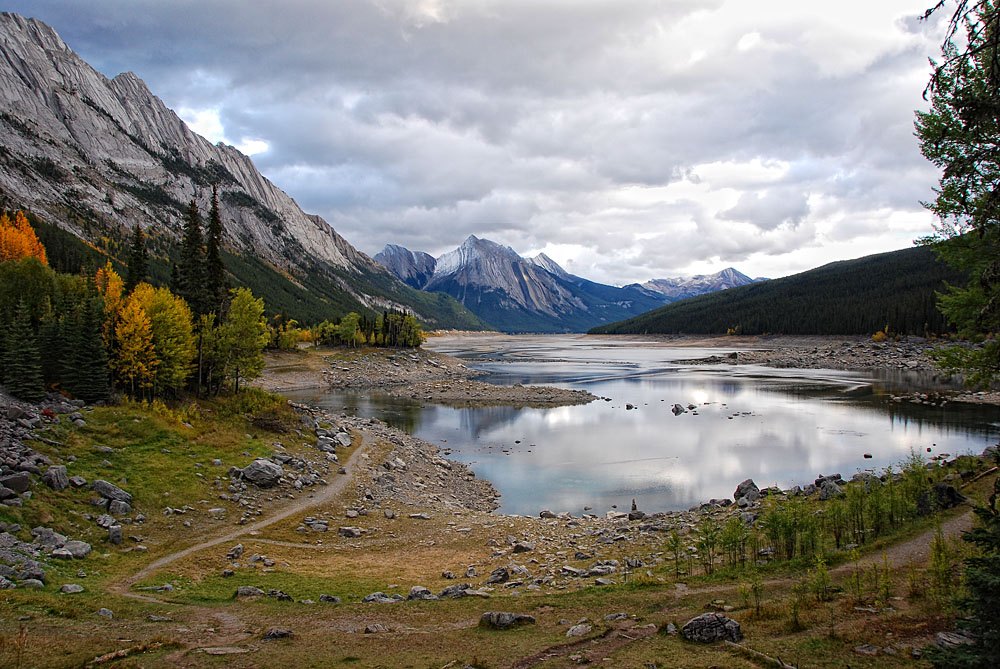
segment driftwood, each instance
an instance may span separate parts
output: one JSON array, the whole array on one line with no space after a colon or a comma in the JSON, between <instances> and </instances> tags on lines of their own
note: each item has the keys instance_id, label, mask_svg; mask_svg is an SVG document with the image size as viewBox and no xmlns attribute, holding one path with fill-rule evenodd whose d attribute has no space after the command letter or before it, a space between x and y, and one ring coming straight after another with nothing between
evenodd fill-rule
<instances>
[{"instance_id":1,"label":"driftwood","mask_svg":"<svg viewBox=\"0 0 1000 669\"><path fill-rule=\"evenodd\" d=\"M773 666L783 669L798 669L793 665L787 664L779 658L773 658L764 654L749 648L743 645L729 641L722 641L726 646L740 653Z\"/></svg>"}]
</instances>

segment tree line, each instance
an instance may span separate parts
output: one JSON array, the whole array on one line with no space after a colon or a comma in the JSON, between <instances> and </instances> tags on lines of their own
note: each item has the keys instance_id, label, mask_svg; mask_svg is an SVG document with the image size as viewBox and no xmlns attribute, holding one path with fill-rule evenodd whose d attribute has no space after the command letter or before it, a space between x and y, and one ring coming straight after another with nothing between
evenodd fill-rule
<instances>
[{"instance_id":1,"label":"tree line","mask_svg":"<svg viewBox=\"0 0 1000 669\"><path fill-rule=\"evenodd\" d=\"M713 334L739 333L748 334L871 334L887 329L892 333L925 335L952 331L937 305L938 294L948 283L964 280L966 274L937 261L933 252L925 248L912 248L828 265L792 276L730 289L679 301L624 321L592 329L591 333L614 334L670 333Z\"/></svg>"},{"instance_id":2,"label":"tree line","mask_svg":"<svg viewBox=\"0 0 1000 669\"><path fill-rule=\"evenodd\" d=\"M108 400L114 391L140 398L173 398L185 391L212 396L227 388L236 392L264 369L263 350L267 347L294 348L301 342L349 346L416 347L424 341L420 326L412 315L386 311L373 318L351 312L334 321L326 320L311 328L279 315L269 324L263 301L245 287L230 288L222 255L222 227L217 196L214 190L206 227L195 201L188 204L178 262L173 264L169 286L155 286L149 282L150 259L144 232L138 224L132 231L124 279L109 260L95 270L90 257L77 274L59 272L49 266L48 254L24 211L4 212L0 218L0 316L6 324L0 333L0 379L12 395L33 401L41 400L47 387L90 402Z\"/></svg>"},{"instance_id":3,"label":"tree line","mask_svg":"<svg viewBox=\"0 0 1000 669\"><path fill-rule=\"evenodd\" d=\"M270 340L262 301L245 288L227 289L223 267L212 265L213 238L220 238L221 223L215 231L210 217L208 245L197 244L201 219L193 202L186 231L186 253L182 258L177 292L166 286L155 287L145 280L148 260L141 227L133 235L126 280L115 271L110 261L95 271L82 270L78 275L57 272L49 266L45 250L22 212L4 213L0 220L0 314L7 325L0 340L0 377L11 394L33 402L42 399L46 387L92 402L107 400L115 390L140 398L173 397L187 388L199 394L219 392L225 387L238 391L244 382L257 376L263 368L263 349Z\"/></svg>"}]
</instances>

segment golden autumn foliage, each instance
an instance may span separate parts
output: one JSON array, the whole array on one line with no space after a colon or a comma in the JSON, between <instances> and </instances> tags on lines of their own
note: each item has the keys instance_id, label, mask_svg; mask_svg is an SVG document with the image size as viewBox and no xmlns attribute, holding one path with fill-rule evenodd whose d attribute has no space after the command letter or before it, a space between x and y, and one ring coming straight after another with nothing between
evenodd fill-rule
<instances>
[{"instance_id":1,"label":"golden autumn foliage","mask_svg":"<svg viewBox=\"0 0 1000 669\"><path fill-rule=\"evenodd\" d=\"M37 257L44 265L48 265L47 255L44 247L38 239L33 228L22 211L15 211L13 223L6 211L0 217L0 262L11 260L19 260L26 257Z\"/></svg>"},{"instance_id":2,"label":"golden autumn foliage","mask_svg":"<svg viewBox=\"0 0 1000 669\"><path fill-rule=\"evenodd\" d=\"M148 283L142 282L135 287L130 298L139 302L150 321L152 343L157 361L154 379L154 392L161 392L165 390L174 393L180 391L193 371L192 364L196 354L195 338L192 327L192 313L185 300L175 295L166 287L155 288Z\"/></svg>"},{"instance_id":3,"label":"golden autumn foliage","mask_svg":"<svg viewBox=\"0 0 1000 669\"><path fill-rule=\"evenodd\" d=\"M130 386L133 395L152 386L158 362L153 343L151 322L140 302L133 294L125 301L115 331L117 347L111 363L117 373L120 380Z\"/></svg>"},{"instance_id":4,"label":"golden autumn foliage","mask_svg":"<svg viewBox=\"0 0 1000 669\"><path fill-rule=\"evenodd\" d=\"M124 302L124 282L113 268L110 259L104 267L97 270L95 277L96 286L104 301L105 322L103 328L103 337L106 349L112 351L115 347L115 333L119 318Z\"/></svg>"}]
</instances>

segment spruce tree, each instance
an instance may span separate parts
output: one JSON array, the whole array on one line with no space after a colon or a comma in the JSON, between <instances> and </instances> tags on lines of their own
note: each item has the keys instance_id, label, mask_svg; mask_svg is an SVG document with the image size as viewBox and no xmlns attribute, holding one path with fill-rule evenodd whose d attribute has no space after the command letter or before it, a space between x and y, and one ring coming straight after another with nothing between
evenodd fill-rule
<instances>
[{"instance_id":1,"label":"spruce tree","mask_svg":"<svg viewBox=\"0 0 1000 669\"><path fill-rule=\"evenodd\" d=\"M83 343L83 322L82 305L78 303L70 306L64 313L60 321L60 334L62 349L62 353L60 357L60 387L76 397L82 379L80 363L81 348Z\"/></svg>"},{"instance_id":2,"label":"spruce tree","mask_svg":"<svg viewBox=\"0 0 1000 669\"><path fill-rule=\"evenodd\" d=\"M77 387L75 393L77 397L89 403L107 400L110 395L110 373L107 355L102 336L102 327L104 320L103 300L98 295L90 296L82 307L83 311L80 336L80 343L77 354L78 376Z\"/></svg>"},{"instance_id":3,"label":"spruce tree","mask_svg":"<svg viewBox=\"0 0 1000 669\"><path fill-rule=\"evenodd\" d=\"M221 315L223 304L228 295L228 288L226 278L226 272L221 253L222 236L223 232L218 200L217 189L213 185L212 202L209 217L208 231L206 245L206 261L205 265L206 277L206 290L208 298L207 310Z\"/></svg>"},{"instance_id":4,"label":"spruce tree","mask_svg":"<svg viewBox=\"0 0 1000 669\"><path fill-rule=\"evenodd\" d=\"M178 294L186 300L194 313L199 314L206 313L205 264L205 252L202 231L202 219L196 202L192 200L189 205L184 224L184 235L179 266L179 287Z\"/></svg>"},{"instance_id":5,"label":"spruce tree","mask_svg":"<svg viewBox=\"0 0 1000 669\"><path fill-rule=\"evenodd\" d=\"M133 288L141 282L146 280L148 276L149 257L145 241L145 236L140 225L136 224L133 233L130 248L125 287L126 293L131 292Z\"/></svg>"},{"instance_id":6,"label":"spruce tree","mask_svg":"<svg viewBox=\"0 0 1000 669\"><path fill-rule=\"evenodd\" d=\"M44 390L41 367L41 357L34 332L32 330L28 308L22 300L19 304L14 318L7 330L4 351L4 382L7 390L11 395L27 401L38 402L44 398Z\"/></svg>"}]
</instances>

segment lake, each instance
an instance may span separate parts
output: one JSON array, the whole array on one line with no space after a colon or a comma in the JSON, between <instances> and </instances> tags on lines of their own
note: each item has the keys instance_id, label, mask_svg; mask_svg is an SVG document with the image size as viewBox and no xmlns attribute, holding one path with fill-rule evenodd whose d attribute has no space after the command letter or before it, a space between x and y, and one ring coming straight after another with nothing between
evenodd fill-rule
<instances>
[{"instance_id":1,"label":"lake","mask_svg":"<svg viewBox=\"0 0 1000 669\"><path fill-rule=\"evenodd\" d=\"M431 339L425 347L462 358L470 366L488 372L480 380L500 384L535 384L587 390L603 399L582 406L541 409L501 407L454 408L389 397L377 391L301 391L285 394L294 400L383 421L448 450L450 458L467 463L479 476L490 480L502 495L500 513L536 515L541 508L580 514L587 506L601 514L614 507L627 511L633 499L646 512L684 509L712 498L731 497L738 483L751 477L760 487L806 485L822 474L841 473L846 479L859 471L900 464L914 452L926 457L943 453L978 453L998 439L1000 413L996 407L955 404L937 407L891 401L890 394L938 389L931 380L912 373L784 369L745 365L691 365L679 361L728 353L722 349L654 345L647 341L550 335L542 336L478 336ZM671 410L675 403L696 408L676 416Z\"/></svg>"}]
</instances>

